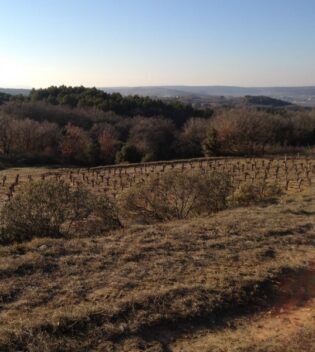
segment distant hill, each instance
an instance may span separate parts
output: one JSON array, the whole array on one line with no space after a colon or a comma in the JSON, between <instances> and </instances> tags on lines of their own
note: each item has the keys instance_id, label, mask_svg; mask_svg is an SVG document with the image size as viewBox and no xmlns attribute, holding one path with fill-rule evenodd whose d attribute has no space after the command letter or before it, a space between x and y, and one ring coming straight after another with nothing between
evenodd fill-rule
<instances>
[{"instance_id":1,"label":"distant hill","mask_svg":"<svg viewBox=\"0 0 315 352\"><path fill-rule=\"evenodd\" d=\"M29 89L18 89L4 88L0 88L0 93L3 93L13 95L29 95L29 94L31 90Z\"/></svg>"},{"instance_id":2,"label":"distant hill","mask_svg":"<svg viewBox=\"0 0 315 352\"><path fill-rule=\"evenodd\" d=\"M251 105L265 107L285 107L293 105L292 103L278 99L268 97L264 96L246 96L242 99L245 106L246 105Z\"/></svg>"},{"instance_id":3,"label":"distant hill","mask_svg":"<svg viewBox=\"0 0 315 352\"><path fill-rule=\"evenodd\" d=\"M256 95L271 96L275 95L280 96L315 96L315 86L307 87L248 87L226 86L149 86L145 87L110 87L100 88L109 92L120 92L125 95L127 94L134 95L136 94L141 95L154 95L167 97L171 95L175 96L178 95L189 95L193 94L198 96L202 95L207 96L237 96Z\"/></svg>"},{"instance_id":4,"label":"distant hill","mask_svg":"<svg viewBox=\"0 0 315 352\"><path fill-rule=\"evenodd\" d=\"M150 86L148 87L117 87L101 88L107 92L118 92L124 95L133 95L148 96L160 98L195 97L234 97L257 96L263 96L281 100L300 105L309 106L315 106L315 86L307 87L248 87L220 86Z\"/></svg>"},{"instance_id":5,"label":"distant hill","mask_svg":"<svg viewBox=\"0 0 315 352\"><path fill-rule=\"evenodd\" d=\"M173 98L215 98L215 101L219 101L220 97L226 97L233 98L251 96L262 96L284 101L294 104L305 106L315 106L315 86L303 87L248 87L226 86L140 86L138 87L104 87L100 89L108 93L118 92L125 96L131 95L148 96L154 98L164 99ZM0 92L13 95L30 95L30 89L16 89L0 88Z\"/></svg>"}]
</instances>

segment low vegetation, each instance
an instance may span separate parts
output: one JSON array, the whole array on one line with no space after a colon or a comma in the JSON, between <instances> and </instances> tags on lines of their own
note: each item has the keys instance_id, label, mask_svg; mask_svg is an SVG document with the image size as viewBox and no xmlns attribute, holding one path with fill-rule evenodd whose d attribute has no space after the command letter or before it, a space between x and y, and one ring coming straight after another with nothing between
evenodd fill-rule
<instances>
[{"instance_id":1,"label":"low vegetation","mask_svg":"<svg viewBox=\"0 0 315 352\"><path fill-rule=\"evenodd\" d=\"M262 205L272 203L276 201L283 192L282 188L277 183L269 184L265 181L257 181L255 182L248 182L244 183L237 189L235 191L231 197L230 201L232 205L239 206L248 206L258 204Z\"/></svg>"},{"instance_id":2,"label":"low vegetation","mask_svg":"<svg viewBox=\"0 0 315 352\"><path fill-rule=\"evenodd\" d=\"M279 308L295 294L295 286L286 284L297 280L296 291L303 287L300 304L313 292L314 276L311 263L314 259L314 190L310 188L300 193L282 196L281 202L265 207L256 206L225 210L209 216L200 216L196 219L177 220L162 224L130 226L101 236L70 238L34 238L29 241L0 246L0 351L102 351L223 351L222 346L227 351L258 351L246 332L240 337L229 339L230 329L240 331L253 314L273 310L273 304L277 304ZM266 346L264 351L277 352L277 337L271 338L267 334L267 340L261 339L258 346ZM205 329L218 340L203 340L200 336ZM196 347L194 335L198 337L200 345ZM298 279L302 273L304 279Z\"/></svg>"},{"instance_id":3,"label":"low vegetation","mask_svg":"<svg viewBox=\"0 0 315 352\"><path fill-rule=\"evenodd\" d=\"M253 159L223 159L219 158L139 164L130 166L91 168L3 170L1 190L6 197L2 200L0 258L0 351L57 352L78 351L167 352L189 351L244 352L252 351L283 352L283 338L269 330L257 341L257 334L263 321L270 325L272 313L294 303L297 312L315 296L314 277L314 205L314 160L305 158ZM298 352L310 344L315 335L311 317L307 317L306 334L292 335L291 351Z\"/></svg>"},{"instance_id":4,"label":"low vegetation","mask_svg":"<svg viewBox=\"0 0 315 352\"><path fill-rule=\"evenodd\" d=\"M73 235L78 236L84 234L91 230L90 235L94 235L100 232L116 228L120 225L114 206L106 196L95 196L83 188L78 188L72 191L70 186L63 181L51 179L28 183L22 187L13 199L4 206L1 213L2 227L0 237L0 243L19 242L29 240L34 237L63 237Z\"/></svg>"},{"instance_id":5,"label":"low vegetation","mask_svg":"<svg viewBox=\"0 0 315 352\"><path fill-rule=\"evenodd\" d=\"M73 188L65 180L53 178L25 183L14 196L12 200L5 203L0 214L2 223L0 243L20 242L32 239L34 237L58 237L94 235L121 227L121 223L117 216L119 212L121 218L134 220L147 223L177 219L185 219L208 214L212 214L232 206L244 206L274 202L283 192L277 184L270 185L261 182L255 183L248 181L236 189L232 186L231 177L225 172L193 170L183 173L178 170L169 170L160 175L153 175L140 184L136 184L121 194L117 202L112 201L105 195L95 195L83 186Z\"/></svg>"},{"instance_id":6,"label":"low vegetation","mask_svg":"<svg viewBox=\"0 0 315 352\"><path fill-rule=\"evenodd\" d=\"M214 213L227 207L227 197L232 193L232 187L230 179L227 174L220 172L215 172L207 173L199 171L194 171L183 173L179 171L169 171L159 176L157 175L153 176L140 185L136 185L123 194L121 203L124 213L148 221L151 220L158 220L162 221L174 219L184 219L198 215Z\"/></svg>"}]
</instances>

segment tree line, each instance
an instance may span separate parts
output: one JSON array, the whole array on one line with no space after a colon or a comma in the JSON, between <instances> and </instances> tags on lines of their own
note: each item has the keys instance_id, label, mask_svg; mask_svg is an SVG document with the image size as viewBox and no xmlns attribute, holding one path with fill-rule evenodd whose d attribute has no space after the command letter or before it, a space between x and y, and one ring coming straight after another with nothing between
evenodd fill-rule
<instances>
[{"instance_id":1,"label":"tree line","mask_svg":"<svg viewBox=\"0 0 315 352\"><path fill-rule=\"evenodd\" d=\"M211 109L206 110L194 109L191 105L182 103L178 101L173 101L166 103L158 99L152 99L148 97L141 97L136 95L123 97L120 93L114 93L110 94L96 88L74 87L65 87L67 86L55 87L53 86L46 89L32 89L29 99L33 102L45 102L50 104L67 106L73 108L96 108L104 112L111 111L124 116L134 116L138 115L150 117L151 116L163 116L172 120L177 126L182 124L186 120L191 117L202 116L204 117L213 114Z\"/></svg>"},{"instance_id":2,"label":"tree line","mask_svg":"<svg viewBox=\"0 0 315 352\"><path fill-rule=\"evenodd\" d=\"M132 97L123 97L119 94L109 94L93 89L82 88L52 87L47 89L33 90L30 97L5 98L0 107L0 156L3 161L33 164L44 163L57 163L85 165L94 165L118 163L163 160L223 155L262 155L266 153L287 153L311 149L315 144L315 110L302 108L273 110L250 107L219 107L209 110L195 110L192 106L170 104L148 98Z\"/></svg>"}]
</instances>

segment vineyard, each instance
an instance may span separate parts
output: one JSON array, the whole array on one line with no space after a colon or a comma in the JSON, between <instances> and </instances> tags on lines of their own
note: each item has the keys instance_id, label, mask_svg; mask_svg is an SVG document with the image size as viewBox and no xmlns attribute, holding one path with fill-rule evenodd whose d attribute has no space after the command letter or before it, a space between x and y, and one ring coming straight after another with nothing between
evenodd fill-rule
<instances>
[{"instance_id":1,"label":"vineyard","mask_svg":"<svg viewBox=\"0 0 315 352\"><path fill-rule=\"evenodd\" d=\"M165 352L190 351L249 351L290 352L272 347L287 345L288 332L301 327L306 336L292 335L291 339L298 347L289 351L311 351L315 334L314 326L315 289L314 252L315 204L315 160L310 158L212 158L90 168L29 168L0 170L1 200L9 209L10 221L19 226L5 227L3 244L0 250L0 351L32 351L36 352L79 351ZM187 193L194 194L194 184L211 177L203 177L203 173L220 172L220 181L229 173L235 191L241 191L244 185L258 184L279 185L284 192L280 202L260 203L223 207L224 211L214 211L208 216L173 216L173 206L165 207L171 216L151 221L149 212L139 212L134 219L131 208L124 207L123 198L134 191L138 195L148 187L140 187L153 176L158 178L157 186L166 185L160 205L167 206L167 200L172 198L172 188L169 180L176 179L179 174L169 174L172 170L189 175L193 182ZM47 182L38 194L30 187L33 196L19 203L18 191L24 185L37 180L63 180L74 189L86 187L95 194L107 195L117 205L120 222L116 227L102 227L105 223L76 211L84 216L69 230L63 232L62 224L47 235L47 229L52 228L45 214L57 214L53 219L53 226L59 220L56 209L63 208L62 193L57 193L57 204L41 202L50 186L60 182ZM16 229L22 228L22 241L11 240L9 236ZM291 312L294 317L304 317L300 321L290 320ZM76 208L73 202L65 204L72 210ZM38 213L41 221L32 221ZM205 193L212 188L206 183ZM221 194L223 189L213 186ZM79 204L88 203L85 198Z\"/></svg>"},{"instance_id":2,"label":"vineyard","mask_svg":"<svg viewBox=\"0 0 315 352\"><path fill-rule=\"evenodd\" d=\"M258 182L262 181L271 184L278 184L284 190L288 192L299 192L315 183L315 160L308 158L208 158L134 164L106 166L93 168L43 169L39 168L17 169L4 170L0 172L0 202L9 201L23 183L50 178L63 179L73 187L80 187L84 186L96 193L103 193L115 199L120 193L136 184L141 184L152 175L158 176L169 170L176 170L184 173L190 170L198 170L205 173L216 171L224 172L230 175L234 188L236 189L245 182Z\"/></svg>"}]
</instances>

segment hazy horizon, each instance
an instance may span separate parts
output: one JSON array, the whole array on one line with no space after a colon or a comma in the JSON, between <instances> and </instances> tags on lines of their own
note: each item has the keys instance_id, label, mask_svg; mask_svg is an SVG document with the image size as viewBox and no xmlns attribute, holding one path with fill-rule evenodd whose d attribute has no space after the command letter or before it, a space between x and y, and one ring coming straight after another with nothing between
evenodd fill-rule
<instances>
[{"instance_id":1,"label":"hazy horizon","mask_svg":"<svg viewBox=\"0 0 315 352\"><path fill-rule=\"evenodd\" d=\"M25 89L64 85L108 88L123 87L188 86L222 86L250 88L279 87L306 87L315 85L314 63L315 59L315 3L310 0L284 0L259 2L250 0L207 0L184 1L176 0L135 0L131 2L126 0L91 1L33 0L27 2L0 0L1 9L0 18L0 87Z\"/></svg>"},{"instance_id":2,"label":"hazy horizon","mask_svg":"<svg viewBox=\"0 0 315 352\"><path fill-rule=\"evenodd\" d=\"M252 86L230 85L207 84L201 85L180 84L152 85L138 85L130 86L132 85L108 86L102 85L98 86L92 85L81 85L87 88L106 89L113 89L117 88L117 89L140 88L157 88L161 87L165 88L188 87L186 88L192 87L190 88L199 87L208 87L231 88L253 89L276 88L315 88L315 83L312 85L292 85L288 86L278 85L269 86L271 85L259 86ZM0 89L23 89L27 90L36 89L46 89L52 86L59 86L63 85L68 86L82 86L80 85L62 84L58 85L54 84L50 84L52 85L35 87L29 86L0 86Z\"/></svg>"}]
</instances>

